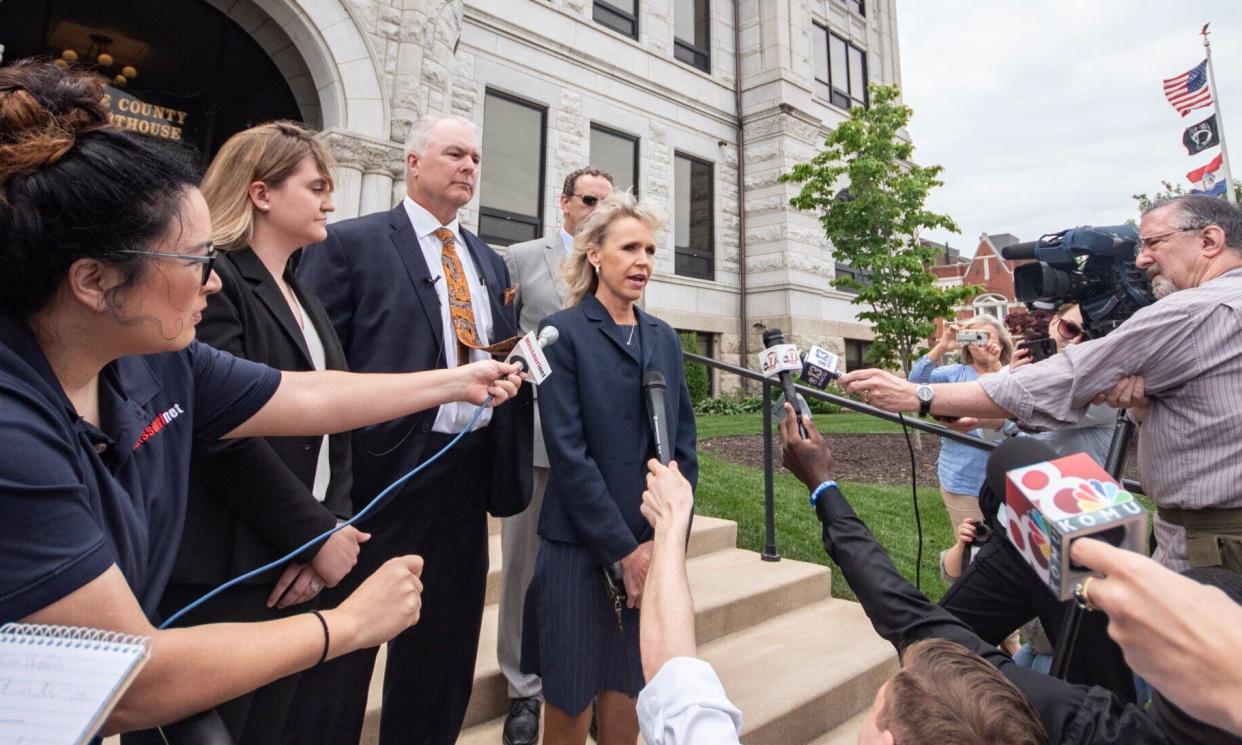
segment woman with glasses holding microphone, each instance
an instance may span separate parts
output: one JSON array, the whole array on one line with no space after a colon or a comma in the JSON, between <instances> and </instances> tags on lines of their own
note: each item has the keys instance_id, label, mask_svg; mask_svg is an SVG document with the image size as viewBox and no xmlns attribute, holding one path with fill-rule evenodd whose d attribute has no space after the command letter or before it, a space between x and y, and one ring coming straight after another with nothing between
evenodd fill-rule
<instances>
[{"instance_id":1,"label":"woman with glasses holding microphone","mask_svg":"<svg viewBox=\"0 0 1242 745\"><path fill-rule=\"evenodd\" d=\"M325 371L285 373L217 350L194 339L210 295L220 290L209 213L187 150L110 126L100 83L88 74L63 71L50 63L18 62L0 69L0 309L0 511L6 518L0 547L0 621L90 627L151 638L151 656L103 727L107 733L164 725L331 658L382 643L419 620L421 559L411 555L390 560L337 608L259 623L207 625L161 631L157 606L172 571L185 518L192 443L197 439L273 436L318 436L392 419L452 400L505 400L517 390L513 367L490 361L451 370L374 376Z\"/></svg>"},{"instance_id":2,"label":"woman with glasses holding microphone","mask_svg":"<svg viewBox=\"0 0 1242 745\"><path fill-rule=\"evenodd\" d=\"M214 267L224 286L208 298L196 339L233 355L286 371L346 370L345 356L331 322L314 294L297 283L289 264L295 251L325 239L327 216L334 210L331 154L301 123L277 121L250 128L229 138L206 171L202 191L211 215L213 243L221 254ZM199 440L194 444L186 522L176 563L160 604L161 615L170 615L228 579L273 561L306 544L352 515L349 435ZM180 619L177 625L272 620L316 608L319 591L336 584L352 569L367 535L348 525L302 552L294 561L235 586ZM293 674L215 708L237 745L279 742L299 678Z\"/></svg>"}]
</instances>

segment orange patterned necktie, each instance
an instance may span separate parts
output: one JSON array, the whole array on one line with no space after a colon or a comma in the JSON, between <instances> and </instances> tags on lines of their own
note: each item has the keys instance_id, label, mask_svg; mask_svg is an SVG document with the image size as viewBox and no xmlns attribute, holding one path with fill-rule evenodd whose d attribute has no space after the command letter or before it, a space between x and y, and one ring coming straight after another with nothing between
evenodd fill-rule
<instances>
[{"instance_id":1,"label":"orange patterned necktie","mask_svg":"<svg viewBox=\"0 0 1242 745\"><path fill-rule=\"evenodd\" d=\"M445 278L450 311L450 319L458 342L455 348L458 365L469 363L469 349L480 349L495 355L506 355L521 337L517 336L489 345L484 345L478 335L471 300L470 290L463 266L455 248L455 237L451 230L442 227L433 232L442 244L442 270Z\"/></svg>"}]
</instances>

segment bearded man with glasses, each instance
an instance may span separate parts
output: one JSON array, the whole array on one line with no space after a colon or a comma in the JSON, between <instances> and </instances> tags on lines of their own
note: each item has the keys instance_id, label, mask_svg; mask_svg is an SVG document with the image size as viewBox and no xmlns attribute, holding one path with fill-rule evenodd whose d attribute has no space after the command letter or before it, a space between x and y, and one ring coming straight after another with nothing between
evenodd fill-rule
<instances>
[{"instance_id":1,"label":"bearded man with glasses","mask_svg":"<svg viewBox=\"0 0 1242 745\"><path fill-rule=\"evenodd\" d=\"M1108 336L1069 347L1063 353L1010 372L984 376L975 382L934 386L930 412L941 415L1013 418L1035 428L1056 429L1075 424L1093 401L1126 407L1146 401L1148 410L1139 432L1139 466L1142 485L1160 509L1155 520L1156 560L1177 572L1195 566L1223 565L1242 572L1242 384L1242 220L1242 211L1224 200L1195 195L1160 201L1142 213L1136 265L1148 273L1158 302L1140 310ZM883 371L862 369L841 379L849 392L868 392L871 404L890 411L918 411L914 385Z\"/></svg>"},{"instance_id":2,"label":"bearded man with glasses","mask_svg":"<svg viewBox=\"0 0 1242 745\"><path fill-rule=\"evenodd\" d=\"M1242 572L1242 361L1242 211L1223 200L1200 196L1183 196L1157 203L1142 214L1136 265L1150 276L1158 301L1134 314L1106 337L1071 345L1048 359L964 383L935 385L920 400L914 384L881 370L860 370L844 376L841 382L850 393L866 393L872 405L892 412L924 410L942 416L999 417L1017 420L1026 429L1060 430L1080 424L1092 402L1130 409L1130 418L1139 424L1138 463L1142 486L1159 508L1154 523L1157 547L1153 558L1175 571L1216 565ZM1004 540L986 544L940 602L989 643L997 643L1016 627L1038 614L1048 632L1056 633L1063 607ZM1115 647L1105 652L1104 625L1084 623L1077 648L1092 651L1070 665L1068 680L1104 685L1124 700L1134 700L1132 683ZM996 528L995 512L1002 495L980 494L985 515Z\"/></svg>"}]
</instances>

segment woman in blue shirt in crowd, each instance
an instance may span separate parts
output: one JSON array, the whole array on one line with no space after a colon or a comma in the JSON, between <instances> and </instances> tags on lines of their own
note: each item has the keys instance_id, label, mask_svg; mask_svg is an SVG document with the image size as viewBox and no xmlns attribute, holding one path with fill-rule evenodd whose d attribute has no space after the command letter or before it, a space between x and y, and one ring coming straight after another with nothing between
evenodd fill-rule
<instances>
[{"instance_id":1,"label":"woman in blue shirt in crowd","mask_svg":"<svg viewBox=\"0 0 1242 745\"><path fill-rule=\"evenodd\" d=\"M1013 351L1013 343L1004 325L992 317L981 315L955 323L945 323L937 343L928 353L917 360L908 376L909 381L916 383L943 383L972 381L984 374L998 371L1010 362ZM982 515L978 502L978 494L986 476L986 463L990 451L949 440L943 440L938 461L938 474L942 497L949 514L951 526L956 529L967 517L982 521ZM980 344L959 345L955 337L959 331L983 331L987 336L987 342ZM979 420L980 429L971 429L970 434L985 436L984 430L995 430L1001 427L1003 420ZM960 349L963 363L942 365L945 354Z\"/></svg>"},{"instance_id":2,"label":"woman in blue shirt in crowd","mask_svg":"<svg viewBox=\"0 0 1242 745\"><path fill-rule=\"evenodd\" d=\"M29 60L0 69L0 409L0 511L6 522L0 540L0 621L83 626L151 637L152 655L104 726L106 732L163 725L330 658L384 642L419 620L421 558L393 558L336 609L259 623L214 625L159 631L156 607L173 565L184 520L191 443L194 438L321 435L383 421L455 399L480 403L491 391L501 402L517 390L512 367L489 361L447 371L384 375L353 375L336 371L283 373L195 342L195 329L210 294L219 291L209 215L187 150L110 126L97 78Z\"/></svg>"}]
</instances>

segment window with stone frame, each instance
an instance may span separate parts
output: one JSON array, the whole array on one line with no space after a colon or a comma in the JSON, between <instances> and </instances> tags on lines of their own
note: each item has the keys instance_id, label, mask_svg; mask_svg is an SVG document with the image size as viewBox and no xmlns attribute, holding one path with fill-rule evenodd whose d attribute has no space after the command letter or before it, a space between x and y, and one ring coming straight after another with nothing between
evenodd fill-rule
<instances>
[{"instance_id":1,"label":"window with stone frame","mask_svg":"<svg viewBox=\"0 0 1242 745\"><path fill-rule=\"evenodd\" d=\"M590 148L589 165L612 175L615 190L622 191L632 190L633 195L638 196L639 162L639 138L597 123L592 123L590 129Z\"/></svg>"},{"instance_id":2,"label":"window with stone frame","mask_svg":"<svg viewBox=\"0 0 1242 745\"><path fill-rule=\"evenodd\" d=\"M866 16L865 0L837 0L851 10L862 16Z\"/></svg>"},{"instance_id":3,"label":"window with stone frame","mask_svg":"<svg viewBox=\"0 0 1242 745\"><path fill-rule=\"evenodd\" d=\"M1010 301L1003 295L996 293L988 293L977 297L972 301L971 306L976 315L983 315L990 316L1003 322L1008 312Z\"/></svg>"},{"instance_id":4,"label":"window with stone frame","mask_svg":"<svg viewBox=\"0 0 1242 745\"><path fill-rule=\"evenodd\" d=\"M862 340L844 339L845 355L845 366L846 372L850 372L867 367L865 356L871 342Z\"/></svg>"},{"instance_id":5,"label":"window with stone frame","mask_svg":"<svg viewBox=\"0 0 1242 745\"><path fill-rule=\"evenodd\" d=\"M813 24L812 35L815 71L814 90L818 97L825 99L838 108L847 109L855 105L867 107L868 103L866 52L819 24Z\"/></svg>"},{"instance_id":6,"label":"window with stone frame","mask_svg":"<svg viewBox=\"0 0 1242 745\"><path fill-rule=\"evenodd\" d=\"M485 95L482 150L485 167L481 169L479 233L481 238L491 244L504 246L537 238L543 233L543 203L546 132L546 108L514 96L489 89Z\"/></svg>"},{"instance_id":7,"label":"window with stone frame","mask_svg":"<svg viewBox=\"0 0 1242 745\"><path fill-rule=\"evenodd\" d=\"M594 21L614 31L634 39L638 39L638 0L594 0L592 9Z\"/></svg>"},{"instance_id":8,"label":"window with stone frame","mask_svg":"<svg viewBox=\"0 0 1242 745\"><path fill-rule=\"evenodd\" d=\"M675 273L679 275L714 280L714 168L710 162L679 153L675 153L675 179L674 190L675 212L673 228L675 239Z\"/></svg>"},{"instance_id":9,"label":"window with stone frame","mask_svg":"<svg viewBox=\"0 0 1242 745\"><path fill-rule=\"evenodd\" d=\"M674 0L674 55L676 59L710 74L710 0Z\"/></svg>"}]
</instances>

